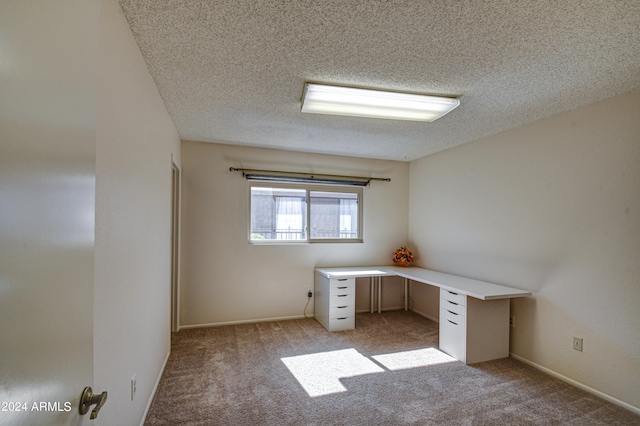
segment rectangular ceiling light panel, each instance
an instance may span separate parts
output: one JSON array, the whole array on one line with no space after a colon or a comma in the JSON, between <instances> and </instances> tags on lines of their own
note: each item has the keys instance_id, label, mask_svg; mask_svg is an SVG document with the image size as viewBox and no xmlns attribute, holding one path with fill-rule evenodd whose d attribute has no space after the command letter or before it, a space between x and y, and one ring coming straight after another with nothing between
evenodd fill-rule
<instances>
[{"instance_id":1,"label":"rectangular ceiling light panel","mask_svg":"<svg viewBox=\"0 0 640 426\"><path fill-rule=\"evenodd\" d=\"M301 112L310 113L403 120L431 122L443 116L457 107L460 103L458 99L453 98L365 89L306 83Z\"/></svg>"}]
</instances>

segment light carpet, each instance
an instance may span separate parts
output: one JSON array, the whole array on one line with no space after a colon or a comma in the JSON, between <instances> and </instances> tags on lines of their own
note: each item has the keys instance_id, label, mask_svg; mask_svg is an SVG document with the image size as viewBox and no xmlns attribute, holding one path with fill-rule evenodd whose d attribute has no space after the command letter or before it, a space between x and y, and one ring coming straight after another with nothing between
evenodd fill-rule
<instances>
[{"instance_id":1,"label":"light carpet","mask_svg":"<svg viewBox=\"0 0 640 426\"><path fill-rule=\"evenodd\" d=\"M357 314L355 330L329 333L314 318L183 330L172 335L172 350L145 423L151 425L640 425L640 416L572 386L511 358L468 365L458 362L438 350L438 324L411 312L392 311L379 314Z\"/></svg>"}]
</instances>

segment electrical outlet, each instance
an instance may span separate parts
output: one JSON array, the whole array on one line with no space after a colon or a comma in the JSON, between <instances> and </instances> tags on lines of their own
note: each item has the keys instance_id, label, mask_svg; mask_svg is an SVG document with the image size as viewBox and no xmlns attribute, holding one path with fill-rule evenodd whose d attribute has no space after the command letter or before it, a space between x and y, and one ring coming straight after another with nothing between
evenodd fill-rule
<instances>
[{"instance_id":1,"label":"electrical outlet","mask_svg":"<svg viewBox=\"0 0 640 426\"><path fill-rule=\"evenodd\" d=\"M136 392L137 383L136 382L136 374L134 374L131 380L131 386L130 391L131 389L131 401L135 400L134 399L134 396Z\"/></svg>"},{"instance_id":2,"label":"electrical outlet","mask_svg":"<svg viewBox=\"0 0 640 426\"><path fill-rule=\"evenodd\" d=\"M509 324L511 328L515 328L516 327L515 322L515 316L513 315L509 317Z\"/></svg>"},{"instance_id":3,"label":"electrical outlet","mask_svg":"<svg viewBox=\"0 0 640 426\"><path fill-rule=\"evenodd\" d=\"M308 289L307 297L310 298L313 296L313 293L311 289Z\"/></svg>"},{"instance_id":4,"label":"electrical outlet","mask_svg":"<svg viewBox=\"0 0 640 426\"><path fill-rule=\"evenodd\" d=\"M582 352L583 348L583 338L573 337L573 349L577 350Z\"/></svg>"}]
</instances>

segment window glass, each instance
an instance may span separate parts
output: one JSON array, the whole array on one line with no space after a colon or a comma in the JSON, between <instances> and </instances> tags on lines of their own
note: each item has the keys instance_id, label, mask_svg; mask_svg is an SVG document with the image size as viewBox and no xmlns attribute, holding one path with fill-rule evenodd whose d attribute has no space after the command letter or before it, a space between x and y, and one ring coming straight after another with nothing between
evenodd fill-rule
<instances>
[{"instance_id":1,"label":"window glass","mask_svg":"<svg viewBox=\"0 0 640 426\"><path fill-rule=\"evenodd\" d=\"M251 240L306 240L306 190L296 189L251 187Z\"/></svg>"},{"instance_id":2,"label":"window glass","mask_svg":"<svg viewBox=\"0 0 640 426\"><path fill-rule=\"evenodd\" d=\"M324 239L354 239L358 238L358 194L354 193L349 193L318 191L310 191L310 208L311 238Z\"/></svg>"},{"instance_id":3,"label":"window glass","mask_svg":"<svg viewBox=\"0 0 640 426\"><path fill-rule=\"evenodd\" d=\"M257 243L261 241L325 241L361 241L360 222L361 218L360 201L362 190L349 188L337 189L313 186L288 187L272 186L258 183L251 186L250 209L250 241Z\"/></svg>"}]
</instances>

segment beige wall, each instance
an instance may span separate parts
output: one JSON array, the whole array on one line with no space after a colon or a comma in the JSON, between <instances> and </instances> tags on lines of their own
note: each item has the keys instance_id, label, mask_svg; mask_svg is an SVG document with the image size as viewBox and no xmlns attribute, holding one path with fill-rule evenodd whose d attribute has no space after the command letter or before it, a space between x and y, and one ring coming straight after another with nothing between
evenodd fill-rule
<instances>
[{"instance_id":1,"label":"beige wall","mask_svg":"<svg viewBox=\"0 0 640 426\"><path fill-rule=\"evenodd\" d=\"M205 143L182 142L183 180L181 310L181 326L187 326L298 317L302 317L307 299L307 289L313 288L313 268L317 266L338 266L388 264L395 246L405 242L407 235L408 177L409 163L300 153ZM364 244L316 244L251 246L247 240L249 185L241 174L228 171L230 166L237 167L367 176L390 177L392 182L372 182L364 191ZM385 291L382 305L387 309L402 306L402 284L390 282ZM358 282L360 290L356 309L368 310L368 281ZM313 314L313 303L309 304L307 314Z\"/></svg>"},{"instance_id":2,"label":"beige wall","mask_svg":"<svg viewBox=\"0 0 640 426\"><path fill-rule=\"evenodd\" d=\"M409 233L421 266L529 290L535 293L533 297L513 300L511 308L517 325L512 331L511 351L515 355L633 406L640 408L640 258L640 90L627 95L608 100L413 162L410 171ZM584 338L584 352L572 350L572 336ZM424 311L430 307L417 304Z\"/></svg>"},{"instance_id":3,"label":"beige wall","mask_svg":"<svg viewBox=\"0 0 640 426\"><path fill-rule=\"evenodd\" d=\"M103 0L101 4L99 97L98 104L96 162L96 193L94 367L94 390L108 390L108 401L95 423L105 425L131 425L140 424L170 349L170 246L171 168L172 154L178 166L180 159L180 141L116 0ZM130 380L135 373L137 380L137 392L133 402L130 398Z\"/></svg>"}]
</instances>

